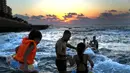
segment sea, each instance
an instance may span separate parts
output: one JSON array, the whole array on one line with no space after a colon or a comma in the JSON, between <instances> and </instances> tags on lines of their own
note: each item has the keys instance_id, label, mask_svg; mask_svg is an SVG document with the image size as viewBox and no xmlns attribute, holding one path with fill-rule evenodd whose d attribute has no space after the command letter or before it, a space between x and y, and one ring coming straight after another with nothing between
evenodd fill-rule
<instances>
[{"instance_id":1,"label":"sea","mask_svg":"<svg viewBox=\"0 0 130 73\"><path fill-rule=\"evenodd\" d=\"M114 25L106 27L107 26L100 27L102 26L62 26L54 27L56 26L48 27L50 28L44 30L40 30L40 33L41 31L43 37L42 38L42 39L38 46L37 44L38 49L36 55L37 67L38 65L39 71L41 73L58 73L57 70L55 63L56 56L55 49L55 45L57 40L62 37L64 30L70 30L72 34L69 42L67 42L76 47L78 43L83 42L83 38L86 38L87 36L86 42L88 42L93 39L91 38L94 36L96 36L99 43L99 53L95 53L97 54L93 57L91 57L94 63L93 73L130 73L130 27L124 26L117 27L119 26L112 26ZM6 61L6 57L10 56L14 54L15 54L15 47L17 47L21 42L23 37L27 37L29 33L29 31L25 32L10 32L0 33L0 73L21 73L16 70L12 68L8 65ZM74 50L70 50L66 52L72 54L70 55L75 55L76 53L76 51ZM67 70L69 71L73 70L73 67L68 67Z\"/></svg>"}]
</instances>

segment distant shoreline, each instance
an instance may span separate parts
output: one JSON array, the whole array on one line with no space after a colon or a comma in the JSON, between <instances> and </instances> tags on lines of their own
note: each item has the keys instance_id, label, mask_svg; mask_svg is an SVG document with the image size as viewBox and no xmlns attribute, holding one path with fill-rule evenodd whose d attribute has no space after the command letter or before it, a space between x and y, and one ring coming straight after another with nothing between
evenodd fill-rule
<instances>
[{"instance_id":1,"label":"distant shoreline","mask_svg":"<svg viewBox=\"0 0 130 73\"><path fill-rule=\"evenodd\" d=\"M33 25L20 22L13 20L5 18L1 18L0 16L0 33L3 32L17 32L26 31L30 31L32 29L38 29L39 30L46 29L50 26L48 25Z\"/></svg>"}]
</instances>

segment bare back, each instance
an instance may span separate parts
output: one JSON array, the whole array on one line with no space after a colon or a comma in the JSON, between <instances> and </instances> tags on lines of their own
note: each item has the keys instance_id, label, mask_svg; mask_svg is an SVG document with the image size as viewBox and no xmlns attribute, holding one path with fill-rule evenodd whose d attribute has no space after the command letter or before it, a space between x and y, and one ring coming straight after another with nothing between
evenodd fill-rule
<instances>
[{"instance_id":1,"label":"bare back","mask_svg":"<svg viewBox=\"0 0 130 73\"><path fill-rule=\"evenodd\" d=\"M83 54L83 63L87 65L88 57L89 56L85 54L84 56ZM76 64L79 64L80 63L80 59L78 55L75 55L74 57Z\"/></svg>"},{"instance_id":2,"label":"bare back","mask_svg":"<svg viewBox=\"0 0 130 73\"><path fill-rule=\"evenodd\" d=\"M89 56L90 55L84 54L83 57L83 62L87 67L87 64L88 60L90 64L93 69L94 63L93 62ZM77 54L76 56L75 54L74 59L75 63L78 65L80 63L80 59Z\"/></svg>"}]
</instances>

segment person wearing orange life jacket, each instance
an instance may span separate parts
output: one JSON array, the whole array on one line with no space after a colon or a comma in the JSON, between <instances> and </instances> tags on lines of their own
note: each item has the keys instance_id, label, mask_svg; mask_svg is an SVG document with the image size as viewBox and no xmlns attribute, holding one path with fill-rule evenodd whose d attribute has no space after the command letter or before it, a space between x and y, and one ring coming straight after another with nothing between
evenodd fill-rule
<instances>
[{"instance_id":1,"label":"person wearing orange life jacket","mask_svg":"<svg viewBox=\"0 0 130 73\"><path fill-rule=\"evenodd\" d=\"M21 45L16 48L16 54L17 55L13 56L14 61L13 62L15 62L20 63L20 66L18 65L15 66L17 67L13 66L13 63L12 64L13 67L19 69L23 70L24 71L29 71L28 66L33 64L34 63L34 59L36 54L37 47L36 47L38 43L39 45L40 40L41 42L42 35L40 31L36 30L32 30L29 34L29 36L24 38L23 39L21 44L19 44Z\"/></svg>"}]
</instances>

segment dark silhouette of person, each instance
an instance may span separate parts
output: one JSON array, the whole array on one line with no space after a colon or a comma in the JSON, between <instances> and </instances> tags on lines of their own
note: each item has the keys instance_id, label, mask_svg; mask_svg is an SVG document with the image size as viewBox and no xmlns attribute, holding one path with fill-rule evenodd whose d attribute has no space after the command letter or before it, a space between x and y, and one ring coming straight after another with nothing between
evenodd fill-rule
<instances>
[{"instance_id":1,"label":"dark silhouette of person","mask_svg":"<svg viewBox=\"0 0 130 73\"><path fill-rule=\"evenodd\" d=\"M75 63L77 66L77 72L75 73L88 73L88 65L87 67L88 64L87 63L89 62L91 66L91 71L94 65L93 61L91 59L88 54L84 54L85 48L86 50L86 45L85 44L81 42L81 44L80 42L77 46L77 55L74 55L74 56L72 60L73 61L69 63L73 66Z\"/></svg>"},{"instance_id":2,"label":"dark silhouette of person","mask_svg":"<svg viewBox=\"0 0 130 73\"><path fill-rule=\"evenodd\" d=\"M68 55L66 55L66 49L67 47L71 48L76 49L76 47L74 47L66 42L70 41L69 40L71 36L71 32L69 30L65 30L62 38L61 38L57 41L55 46L56 52L56 65L59 72L60 73L66 73L67 64L65 63L67 63L67 59Z\"/></svg>"},{"instance_id":3,"label":"dark silhouette of person","mask_svg":"<svg viewBox=\"0 0 130 73\"><path fill-rule=\"evenodd\" d=\"M93 50L98 50L98 41L96 40L96 36L93 36L93 40L91 41L90 42L90 46L91 46Z\"/></svg>"}]
</instances>

